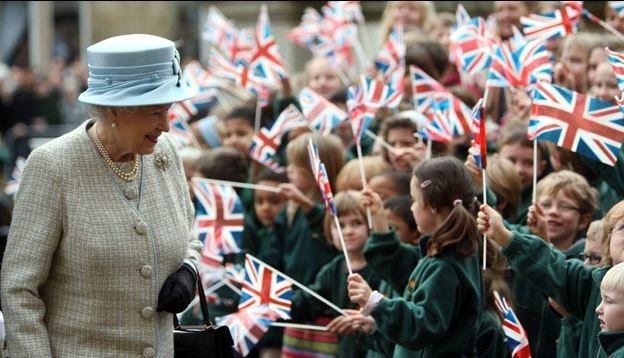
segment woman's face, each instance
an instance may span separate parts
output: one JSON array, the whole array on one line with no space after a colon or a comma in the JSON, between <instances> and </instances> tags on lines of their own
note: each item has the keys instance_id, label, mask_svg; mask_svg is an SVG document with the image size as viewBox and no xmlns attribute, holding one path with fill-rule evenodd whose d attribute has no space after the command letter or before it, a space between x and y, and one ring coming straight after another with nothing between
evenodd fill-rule
<instances>
[{"instance_id":1,"label":"woman's face","mask_svg":"<svg viewBox=\"0 0 624 358\"><path fill-rule=\"evenodd\" d=\"M162 132L168 132L170 128L169 125L168 111L171 105L146 106L140 107L135 111L131 111L116 109L111 110L115 116L115 120L118 136L114 145L121 149L121 154L135 154L144 155L153 153L159 137Z\"/></svg>"}]
</instances>

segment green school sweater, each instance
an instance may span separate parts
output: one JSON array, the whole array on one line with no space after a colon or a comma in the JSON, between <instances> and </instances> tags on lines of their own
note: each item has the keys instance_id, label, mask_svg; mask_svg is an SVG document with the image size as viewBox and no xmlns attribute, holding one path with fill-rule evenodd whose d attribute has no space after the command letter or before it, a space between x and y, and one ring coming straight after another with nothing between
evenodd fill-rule
<instances>
[{"instance_id":1,"label":"green school sweater","mask_svg":"<svg viewBox=\"0 0 624 358\"><path fill-rule=\"evenodd\" d=\"M391 357L396 345L386 338L377 331L376 331L369 335L359 334L357 340L357 344L367 348L366 358L382 358ZM381 280L378 290L385 298L392 298L401 297L401 294L395 290L385 281Z\"/></svg>"},{"instance_id":2,"label":"green school sweater","mask_svg":"<svg viewBox=\"0 0 624 358\"><path fill-rule=\"evenodd\" d=\"M577 318L572 316L561 319L561 329L559 338L557 342L557 358L563 358L574 357L578 356L580 339L582 334L583 322Z\"/></svg>"},{"instance_id":3,"label":"green school sweater","mask_svg":"<svg viewBox=\"0 0 624 358\"><path fill-rule=\"evenodd\" d=\"M421 256L420 247L417 245L410 245L401 243L394 230L384 234L376 233L372 233L365 247L364 255L368 264L376 274L389 284L391 288L397 292L404 292L406 286L411 273L418 263Z\"/></svg>"},{"instance_id":4,"label":"green school sweater","mask_svg":"<svg viewBox=\"0 0 624 358\"><path fill-rule=\"evenodd\" d=\"M343 309L358 309L357 305L351 302L348 295L347 286L347 279L349 274L345 263L345 259L343 255L339 255L321 268L313 283L307 286L313 291ZM310 322L320 315L325 314L335 317L340 314L332 309L324 303L308 293L302 290L294 290L292 298L292 307L291 311L293 320L301 322ZM361 358L366 354L367 348L356 344L356 335L345 336L339 337L339 357L350 358ZM378 289L381 280L368 266L354 273L359 273L368 283L373 290Z\"/></svg>"},{"instance_id":5,"label":"green school sweater","mask_svg":"<svg viewBox=\"0 0 624 358\"><path fill-rule=\"evenodd\" d=\"M479 261L476 253L466 257L458 257L447 253L434 257L422 257L410 276L402 298L382 299L371 315L376 319L378 331L397 345L394 351L393 357L476 357L476 337L483 305L482 296L483 289ZM429 238L422 238L419 244L423 252Z\"/></svg>"},{"instance_id":6,"label":"green school sweater","mask_svg":"<svg viewBox=\"0 0 624 358\"><path fill-rule=\"evenodd\" d=\"M605 357L612 358L624 358L624 332L620 331L616 331L614 332L603 332L599 333L598 338L601 348L601 355Z\"/></svg>"},{"instance_id":7,"label":"green school sweater","mask_svg":"<svg viewBox=\"0 0 624 358\"><path fill-rule=\"evenodd\" d=\"M480 318L477 340L477 350L479 358L506 358L510 356L506 342L506 337L502 327L502 322L497 313L489 309L484 309Z\"/></svg>"},{"instance_id":8,"label":"green school sweater","mask_svg":"<svg viewBox=\"0 0 624 358\"><path fill-rule=\"evenodd\" d=\"M513 237L511 241L503 250L513 270L520 275L533 282L540 282L534 287L546 296L551 297L573 315L583 321L578 357L585 358L594 358L598 356L599 348L597 337L600 330L595 310L600 302L600 283L608 268L597 268L584 266L581 261L574 259L566 260L565 255L550 246L537 237L513 232Z\"/></svg>"},{"instance_id":9,"label":"green school sweater","mask_svg":"<svg viewBox=\"0 0 624 358\"><path fill-rule=\"evenodd\" d=\"M287 213L288 205L282 209L275 220L275 227L270 239L269 248L259 258L274 267L280 270L294 279L305 285L311 283L320 269L338 254L337 250L325 240L323 232L323 222L325 211L323 204L316 204L306 214L301 208L297 208L294 214L292 223L288 223Z\"/></svg>"}]
</instances>

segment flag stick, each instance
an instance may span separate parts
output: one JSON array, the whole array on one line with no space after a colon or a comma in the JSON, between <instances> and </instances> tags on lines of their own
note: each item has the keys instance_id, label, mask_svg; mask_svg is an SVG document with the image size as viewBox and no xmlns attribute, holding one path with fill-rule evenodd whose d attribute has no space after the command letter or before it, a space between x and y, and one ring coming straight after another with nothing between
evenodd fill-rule
<instances>
[{"instance_id":1,"label":"flag stick","mask_svg":"<svg viewBox=\"0 0 624 358\"><path fill-rule=\"evenodd\" d=\"M260 129L261 113L262 109L261 107L260 98L258 95L257 100L255 114L255 120L254 133L258 134Z\"/></svg>"},{"instance_id":2,"label":"flag stick","mask_svg":"<svg viewBox=\"0 0 624 358\"><path fill-rule=\"evenodd\" d=\"M487 181L486 177L487 177L485 168L482 171L482 180L483 200L483 204L487 204L487 190L486 181ZM485 272L486 268L486 264L487 244L487 237L484 233L483 238L483 269Z\"/></svg>"},{"instance_id":3,"label":"flag stick","mask_svg":"<svg viewBox=\"0 0 624 358\"><path fill-rule=\"evenodd\" d=\"M360 41L359 38L355 38L355 40L353 43L356 55L357 59L358 57L358 62L361 66L363 70L360 72L366 72L368 65L369 67L369 62L363 49Z\"/></svg>"},{"instance_id":4,"label":"flag stick","mask_svg":"<svg viewBox=\"0 0 624 358\"><path fill-rule=\"evenodd\" d=\"M341 314L346 316L347 314L341 309L337 306L331 302L297 281L287 275L267 264L252 255L247 253L247 255L256 260L260 262L267 267L275 272L279 273L295 285L309 294L318 299L322 302L326 304L331 308L335 310Z\"/></svg>"},{"instance_id":5,"label":"flag stick","mask_svg":"<svg viewBox=\"0 0 624 358\"><path fill-rule=\"evenodd\" d=\"M586 8L585 10L584 8L583 13L588 19L604 28L604 29L608 31L618 38L620 41L624 41L624 35L618 31L606 22L596 16L590 12Z\"/></svg>"},{"instance_id":6,"label":"flag stick","mask_svg":"<svg viewBox=\"0 0 624 358\"><path fill-rule=\"evenodd\" d=\"M305 329L323 331L327 331L327 326L309 325L284 322L277 322L273 321L270 326L277 327L294 328Z\"/></svg>"},{"instance_id":7,"label":"flag stick","mask_svg":"<svg viewBox=\"0 0 624 358\"><path fill-rule=\"evenodd\" d=\"M272 186L255 184L247 183L236 182L230 181L207 178L194 177L193 180L196 181L204 181L210 183L222 185L226 185L234 187L256 190L269 191L269 192L280 193L280 188Z\"/></svg>"},{"instance_id":8,"label":"flag stick","mask_svg":"<svg viewBox=\"0 0 624 358\"><path fill-rule=\"evenodd\" d=\"M536 137L533 141L533 178L532 199L532 203L535 204L536 200L537 170L537 159L538 161L537 154L537 141Z\"/></svg>"},{"instance_id":9,"label":"flag stick","mask_svg":"<svg viewBox=\"0 0 624 358\"><path fill-rule=\"evenodd\" d=\"M338 232L339 238L345 258L346 263L349 274L353 274L350 262L346 248L346 246L343 235L337 215L334 215L334 221Z\"/></svg>"},{"instance_id":10,"label":"flag stick","mask_svg":"<svg viewBox=\"0 0 624 358\"><path fill-rule=\"evenodd\" d=\"M336 70L336 72L342 83L344 87L348 87L350 86L350 82L347 75L346 74L343 67L340 64Z\"/></svg>"},{"instance_id":11,"label":"flag stick","mask_svg":"<svg viewBox=\"0 0 624 358\"><path fill-rule=\"evenodd\" d=\"M362 184L362 187L365 188L367 184L364 167L363 160L362 152L361 147L359 139L356 143L357 153L360 172ZM372 221L372 215L370 210L371 209L367 207L366 209L368 225L368 228L371 229L373 228Z\"/></svg>"},{"instance_id":12,"label":"flag stick","mask_svg":"<svg viewBox=\"0 0 624 358\"><path fill-rule=\"evenodd\" d=\"M432 158L432 142L434 142L430 139L429 138L427 142L426 153L426 158L427 160Z\"/></svg>"},{"instance_id":13,"label":"flag stick","mask_svg":"<svg viewBox=\"0 0 624 358\"><path fill-rule=\"evenodd\" d=\"M377 142L389 151L393 151L394 149L391 145L382 138L376 135L371 131L369 129L365 129L365 134Z\"/></svg>"},{"instance_id":14,"label":"flag stick","mask_svg":"<svg viewBox=\"0 0 624 358\"><path fill-rule=\"evenodd\" d=\"M214 92L216 92L216 95L218 103L222 105L226 112L228 112L228 113L232 111L232 107L229 102L221 92L222 91L218 90Z\"/></svg>"}]
</instances>

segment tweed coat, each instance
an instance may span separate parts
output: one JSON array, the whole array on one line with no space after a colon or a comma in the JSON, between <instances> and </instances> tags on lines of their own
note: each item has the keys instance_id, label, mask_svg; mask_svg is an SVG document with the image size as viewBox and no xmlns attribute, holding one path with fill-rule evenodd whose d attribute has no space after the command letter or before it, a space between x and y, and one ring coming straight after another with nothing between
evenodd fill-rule
<instances>
[{"instance_id":1,"label":"tweed coat","mask_svg":"<svg viewBox=\"0 0 624 358\"><path fill-rule=\"evenodd\" d=\"M161 135L153 154L142 156L142 172L133 182L127 183L115 177L85 131L94 121L87 121L76 129L35 149L27 160L18 192L3 265L0 285L7 332L7 342L10 357L173 357L172 314L156 312L158 293L165 279L179 268L186 259L197 265L202 244L191 236L193 213L180 158L167 134ZM156 165L156 156L167 155L169 164L164 170Z\"/></svg>"}]
</instances>

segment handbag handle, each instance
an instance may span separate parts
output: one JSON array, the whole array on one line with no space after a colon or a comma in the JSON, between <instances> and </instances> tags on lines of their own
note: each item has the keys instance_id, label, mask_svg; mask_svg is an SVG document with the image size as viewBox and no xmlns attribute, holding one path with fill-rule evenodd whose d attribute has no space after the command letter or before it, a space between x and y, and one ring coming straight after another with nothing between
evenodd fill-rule
<instances>
[{"instance_id":1,"label":"handbag handle","mask_svg":"<svg viewBox=\"0 0 624 358\"><path fill-rule=\"evenodd\" d=\"M210 318L207 301L205 295L204 288L203 290L203 285L200 278L199 273L197 273L197 293L199 297L201 311L202 313L204 329L209 329L212 325ZM176 314L173 315L174 323L174 327L177 329L181 328L179 321Z\"/></svg>"}]
</instances>

